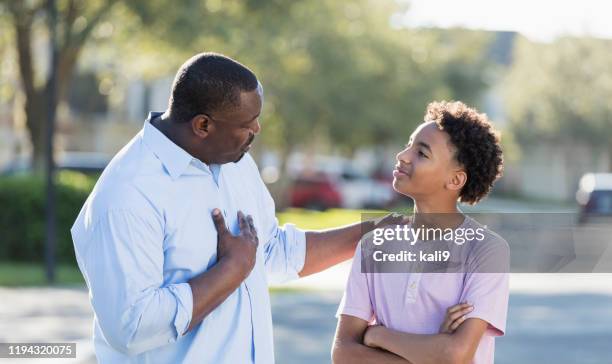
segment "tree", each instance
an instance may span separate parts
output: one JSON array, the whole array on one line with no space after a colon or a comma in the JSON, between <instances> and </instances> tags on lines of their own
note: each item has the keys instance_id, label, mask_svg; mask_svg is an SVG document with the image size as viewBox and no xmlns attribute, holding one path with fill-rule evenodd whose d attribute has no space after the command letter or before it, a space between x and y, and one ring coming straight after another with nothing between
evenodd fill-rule
<instances>
[{"instance_id":1,"label":"tree","mask_svg":"<svg viewBox=\"0 0 612 364\"><path fill-rule=\"evenodd\" d=\"M561 143L579 143L608 150L611 170L612 166L612 84L612 65L611 41L591 38L582 38L566 37L557 40L550 44L538 44L522 39L517 44L514 55L514 60L505 82L509 120L520 144L531 143L538 140L555 141Z\"/></svg>"},{"instance_id":2,"label":"tree","mask_svg":"<svg viewBox=\"0 0 612 364\"><path fill-rule=\"evenodd\" d=\"M45 143L47 94L50 72L56 72L59 100L64 98L74 69L83 48L96 26L108 13L117 1L113 0L85 2L86 1L70 0L61 2L58 17L58 62L56 70L47 70L46 75L42 75L37 60L40 55L35 53L41 49L34 49L37 33L42 30L38 25L46 16L45 2L41 0L37 1L3 0L2 9L11 19L20 77L24 96L26 125L29 131L32 147L32 163L35 170L39 171L43 169L45 161Z\"/></svg>"},{"instance_id":3,"label":"tree","mask_svg":"<svg viewBox=\"0 0 612 364\"><path fill-rule=\"evenodd\" d=\"M333 140L334 146L350 151L360 146L404 142L412 128L421 121L426 104L433 99L452 98L475 101L484 84L482 74L486 66L485 51L490 38L484 33L455 30L450 31L394 29L389 26L389 18L394 12L404 10L394 1L367 0L349 1L324 0L315 2L303 0L287 2L276 0L193 0L181 7L162 0L101 1L65 0L60 2L60 62L59 71L60 97L64 97L76 64L83 51L100 58L103 49L109 52L118 73L147 76L166 75L175 71L182 61L197 52L212 50L227 54L249 65L263 81L266 92L264 137L267 146L275 147L285 157L294 147L309 145L314 139ZM27 124L32 138L35 165L39 166L43 149L40 136L44 133L40 104L44 104L44 86L35 73L32 50L37 21L44 17L41 0L27 2L4 0L3 4L12 18L26 103ZM100 42L91 39L95 29L102 21L115 27L112 37Z\"/></svg>"},{"instance_id":4,"label":"tree","mask_svg":"<svg viewBox=\"0 0 612 364\"><path fill-rule=\"evenodd\" d=\"M197 0L191 1L185 6L175 6L166 1L154 0L149 1L143 0L120 1L116 0L69 0L59 1L57 29L58 35L58 64L55 70L45 69L46 62L38 61L47 57L39 42L48 35L44 26L44 20L48 16L44 0L23 1L19 0L0 0L0 18L9 18L14 40L14 45L24 100L25 121L32 145L32 164L35 171L42 171L45 160L45 144L47 92L51 72L56 72L58 88L58 102L65 101L70 83L81 54L91 40L96 27L106 20L122 30L122 34L113 38L127 45L130 37L145 40L145 46L153 43L170 50L173 55L184 53L189 49L189 45L195 33L199 38L210 39L218 35L229 37L232 22L224 22L224 16L235 20L241 16L238 12L246 6L260 6L266 2L256 1L229 1L225 2ZM141 52L136 46L133 52ZM135 29L136 23L143 26ZM166 67L173 62L164 62ZM125 24L121 24L125 20L130 20ZM121 45L113 44L121 49ZM160 59L159 51L156 57Z\"/></svg>"}]
</instances>

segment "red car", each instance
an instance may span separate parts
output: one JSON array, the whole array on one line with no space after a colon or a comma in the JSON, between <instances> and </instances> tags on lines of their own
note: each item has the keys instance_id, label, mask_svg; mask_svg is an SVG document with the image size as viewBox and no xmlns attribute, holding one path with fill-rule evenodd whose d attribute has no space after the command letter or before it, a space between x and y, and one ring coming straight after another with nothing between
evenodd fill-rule
<instances>
[{"instance_id":1,"label":"red car","mask_svg":"<svg viewBox=\"0 0 612 364\"><path fill-rule=\"evenodd\" d=\"M291 206L296 207L318 210L324 210L330 208L340 207L342 204L342 198L338 189L327 175L323 173L313 173L315 174L301 175L294 180L289 192Z\"/></svg>"}]
</instances>

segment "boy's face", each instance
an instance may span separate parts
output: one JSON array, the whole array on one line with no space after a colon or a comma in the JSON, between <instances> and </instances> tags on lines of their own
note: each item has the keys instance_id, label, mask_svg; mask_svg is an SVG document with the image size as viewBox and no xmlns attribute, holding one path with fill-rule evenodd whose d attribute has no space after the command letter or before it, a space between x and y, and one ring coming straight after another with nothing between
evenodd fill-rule
<instances>
[{"instance_id":1,"label":"boy's face","mask_svg":"<svg viewBox=\"0 0 612 364\"><path fill-rule=\"evenodd\" d=\"M439 129L434 121L421 124L413 133L407 145L396 157L397 162L394 172L393 188L398 192L418 200L423 198L447 196L456 200L461 189L454 185L457 172L462 170L454 158L454 148L447 133Z\"/></svg>"}]
</instances>

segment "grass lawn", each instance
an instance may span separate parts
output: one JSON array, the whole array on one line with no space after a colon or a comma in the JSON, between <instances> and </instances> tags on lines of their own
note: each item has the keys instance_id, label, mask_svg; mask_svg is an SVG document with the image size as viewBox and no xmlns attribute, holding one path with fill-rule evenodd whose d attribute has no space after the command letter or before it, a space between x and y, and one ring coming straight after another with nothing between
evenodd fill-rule
<instances>
[{"instance_id":1,"label":"grass lawn","mask_svg":"<svg viewBox=\"0 0 612 364\"><path fill-rule=\"evenodd\" d=\"M361 214L369 211L355 210L333 209L322 212L297 209L289 209L277 214L277 216L281 225L288 222L296 224L299 227L305 229L322 229L340 226L361 220ZM47 285L45 274L45 264L30 263L0 262L0 286L14 287L23 286L40 286ZM66 264L62 264L57 267L56 274L56 285L64 285L85 284L79 270L75 263L74 265Z\"/></svg>"},{"instance_id":2,"label":"grass lawn","mask_svg":"<svg viewBox=\"0 0 612 364\"><path fill-rule=\"evenodd\" d=\"M277 214L280 226L286 223L292 223L303 229L323 229L336 227L360 221L363 213L371 213L374 211L363 210L331 209L323 212L308 210L291 208Z\"/></svg>"},{"instance_id":3,"label":"grass lawn","mask_svg":"<svg viewBox=\"0 0 612 364\"><path fill-rule=\"evenodd\" d=\"M0 262L0 286L10 287L27 286L39 286L46 285L45 268L44 264L28 263ZM56 268L56 285L66 285L85 284L80 271L76 265L62 264Z\"/></svg>"}]
</instances>

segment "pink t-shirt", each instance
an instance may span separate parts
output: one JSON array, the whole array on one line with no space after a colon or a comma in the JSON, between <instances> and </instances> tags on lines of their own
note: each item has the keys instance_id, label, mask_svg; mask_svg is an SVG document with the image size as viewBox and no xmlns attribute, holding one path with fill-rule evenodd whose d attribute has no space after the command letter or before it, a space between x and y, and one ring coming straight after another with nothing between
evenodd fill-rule
<instances>
[{"instance_id":1,"label":"pink t-shirt","mask_svg":"<svg viewBox=\"0 0 612 364\"><path fill-rule=\"evenodd\" d=\"M477 273L469 271L460 273L361 273L361 246L358 245L344 295L336 315L346 314L399 331L416 334L437 334L448 308L465 300L475 307L465 318L480 318L490 324L479 344L472 363L477 364L494 363L495 336L503 336L505 330L509 291L509 273ZM503 261L509 262L509 248L505 240L489 230L485 230L483 245L469 253L467 259L477 261L485 257L495 256L496 262ZM467 215L461 227L483 227Z\"/></svg>"}]
</instances>

